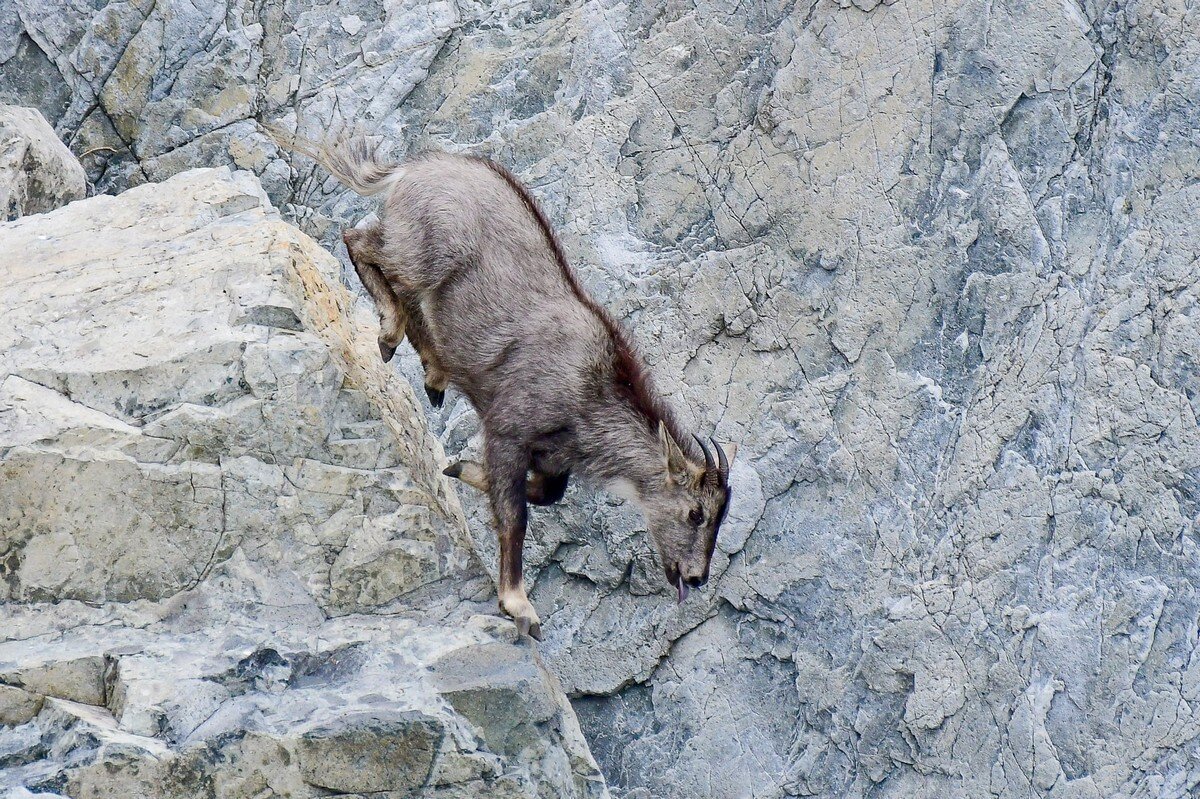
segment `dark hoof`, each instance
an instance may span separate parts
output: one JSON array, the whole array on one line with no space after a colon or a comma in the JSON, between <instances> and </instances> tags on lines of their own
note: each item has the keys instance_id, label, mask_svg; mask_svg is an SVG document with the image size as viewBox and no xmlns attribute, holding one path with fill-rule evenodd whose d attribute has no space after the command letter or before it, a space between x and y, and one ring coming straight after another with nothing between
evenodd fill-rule
<instances>
[{"instance_id":1,"label":"dark hoof","mask_svg":"<svg viewBox=\"0 0 1200 799\"><path fill-rule=\"evenodd\" d=\"M530 638L540 641L542 640L542 633L540 623L533 623L527 618L518 618L514 620L520 638Z\"/></svg>"},{"instance_id":2,"label":"dark hoof","mask_svg":"<svg viewBox=\"0 0 1200 799\"><path fill-rule=\"evenodd\" d=\"M455 462L444 469L442 473L447 476L454 478L457 478L461 476L463 468L461 462Z\"/></svg>"},{"instance_id":3,"label":"dark hoof","mask_svg":"<svg viewBox=\"0 0 1200 799\"><path fill-rule=\"evenodd\" d=\"M381 340L378 343L379 349L383 362L387 363L393 358L396 348L387 344Z\"/></svg>"},{"instance_id":4,"label":"dark hoof","mask_svg":"<svg viewBox=\"0 0 1200 799\"><path fill-rule=\"evenodd\" d=\"M424 385L425 391L430 402L433 407L438 408L443 407L445 396L445 390L436 389L428 385Z\"/></svg>"}]
</instances>

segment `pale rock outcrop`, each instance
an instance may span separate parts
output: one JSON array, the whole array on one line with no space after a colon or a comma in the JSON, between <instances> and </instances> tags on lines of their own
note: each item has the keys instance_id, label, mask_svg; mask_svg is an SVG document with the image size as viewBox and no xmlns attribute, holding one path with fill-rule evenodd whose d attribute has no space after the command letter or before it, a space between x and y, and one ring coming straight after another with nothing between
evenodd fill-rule
<instances>
[{"instance_id":1,"label":"pale rock outcrop","mask_svg":"<svg viewBox=\"0 0 1200 799\"><path fill-rule=\"evenodd\" d=\"M393 140L397 156L434 146L497 156L542 198L586 284L633 329L688 424L740 444L732 523L723 534L711 584L676 609L635 512L605 496L574 488L561 506L533 510L526 571L547 637L540 651L572 697L598 762L625 799L836 797L1104 799L1123 796L1188 797L1200 782L1199 550L1200 274L1200 7L1180 0L812 0L797 4L591 0L500 2L166 0L80 4L59 0L0 0L0 96L38 106L82 155L98 188L115 191L204 163L251 168L283 211L336 252L338 231L373 210L303 158L285 161L259 130L260 119L318 134L355 126ZM452 392L435 428L450 453L474 446L474 416ZM483 499L464 490L463 504L485 565L493 540Z\"/></svg>"},{"instance_id":2,"label":"pale rock outcrop","mask_svg":"<svg viewBox=\"0 0 1200 799\"><path fill-rule=\"evenodd\" d=\"M470 547L458 502L439 472L444 460L408 387L379 362L369 315L339 283L337 260L275 213L253 174L206 169L0 225L0 305L6 314L0 342L0 724L0 789L80 796L221 797L372 795L395 797L602 797L607 792L563 692L529 645L516 643L510 622L492 616L492 588Z\"/></svg>"},{"instance_id":3,"label":"pale rock outcrop","mask_svg":"<svg viewBox=\"0 0 1200 799\"><path fill-rule=\"evenodd\" d=\"M86 196L87 180L83 167L56 135L44 117L35 109L0 104L0 219L11 220L27 214L42 213Z\"/></svg>"}]
</instances>

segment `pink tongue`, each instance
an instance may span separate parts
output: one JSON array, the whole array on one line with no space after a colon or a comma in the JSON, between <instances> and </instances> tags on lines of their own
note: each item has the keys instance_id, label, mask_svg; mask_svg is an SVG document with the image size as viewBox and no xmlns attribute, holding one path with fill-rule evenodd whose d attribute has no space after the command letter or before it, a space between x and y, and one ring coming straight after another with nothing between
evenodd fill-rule
<instances>
[{"instance_id":1,"label":"pink tongue","mask_svg":"<svg viewBox=\"0 0 1200 799\"><path fill-rule=\"evenodd\" d=\"M682 577L679 577L677 584L678 595L677 604L681 604L687 598L689 591L688 587L684 582Z\"/></svg>"}]
</instances>

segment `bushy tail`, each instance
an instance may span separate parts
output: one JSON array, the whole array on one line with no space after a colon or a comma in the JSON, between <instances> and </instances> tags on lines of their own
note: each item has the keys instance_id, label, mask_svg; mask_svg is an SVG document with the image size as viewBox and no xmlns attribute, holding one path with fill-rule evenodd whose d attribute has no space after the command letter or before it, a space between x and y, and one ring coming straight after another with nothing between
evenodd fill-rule
<instances>
[{"instance_id":1,"label":"bushy tail","mask_svg":"<svg viewBox=\"0 0 1200 799\"><path fill-rule=\"evenodd\" d=\"M309 157L327 169L334 177L360 195L371 196L385 191L397 179L402 176L403 168L400 164L379 159L375 147L371 146L365 138L359 137L328 142L319 142L299 136L274 125L263 125L267 133L280 147Z\"/></svg>"}]
</instances>

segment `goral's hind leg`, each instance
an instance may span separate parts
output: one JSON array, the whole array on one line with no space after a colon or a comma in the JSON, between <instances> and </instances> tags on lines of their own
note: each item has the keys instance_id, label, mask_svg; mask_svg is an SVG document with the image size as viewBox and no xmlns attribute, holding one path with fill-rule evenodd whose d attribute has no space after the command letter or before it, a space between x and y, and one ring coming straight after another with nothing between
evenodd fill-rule
<instances>
[{"instance_id":1,"label":"goral's hind leg","mask_svg":"<svg viewBox=\"0 0 1200 799\"><path fill-rule=\"evenodd\" d=\"M379 230L373 227L363 229L346 229L343 234L351 262L368 293L374 301L380 316L379 350L384 362L390 361L400 343L406 336L421 359L425 372L425 389L431 403L437 408L443 404L449 378L442 366L418 298L402 286L394 283L384 274L379 265L381 246Z\"/></svg>"},{"instance_id":2,"label":"goral's hind leg","mask_svg":"<svg viewBox=\"0 0 1200 799\"><path fill-rule=\"evenodd\" d=\"M565 493L569 479L569 473L558 475L549 475L535 470L528 473L526 481L526 499L528 503L540 506L550 505L559 501ZM486 493L490 491L490 482L486 470L478 464L471 461L459 461L442 470L445 475L456 478L476 489Z\"/></svg>"},{"instance_id":3,"label":"goral's hind leg","mask_svg":"<svg viewBox=\"0 0 1200 799\"><path fill-rule=\"evenodd\" d=\"M484 468L478 464L470 461L459 461L443 469L443 474L460 480L470 486L485 493L490 492L490 481Z\"/></svg>"},{"instance_id":4,"label":"goral's hind leg","mask_svg":"<svg viewBox=\"0 0 1200 799\"><path fill-rule=\"evenodd\" d=\"M445 392L448 386L448 377L442 366L434 343L434 339L419 303L413 298L402 297L402 302L407 318L406 335L419 356L425 373L424 387L431 404L435 407L440 407L444 404Z\"/></svg>"},{"instance_id":5,"label":"goral's hind leg","mask_svg":"<svg viewBox=\"0 0 1200 799\"><path fill-rule=\"evenodd\" d=\"M351 228L344 231L343 236L351 262L363 285L374 302L380 318L379 351L384 362L390 361L405 335L407 314L395 291L376 263L378 231L373 228L363 230Z\"/></svg>"}]
</instances>

